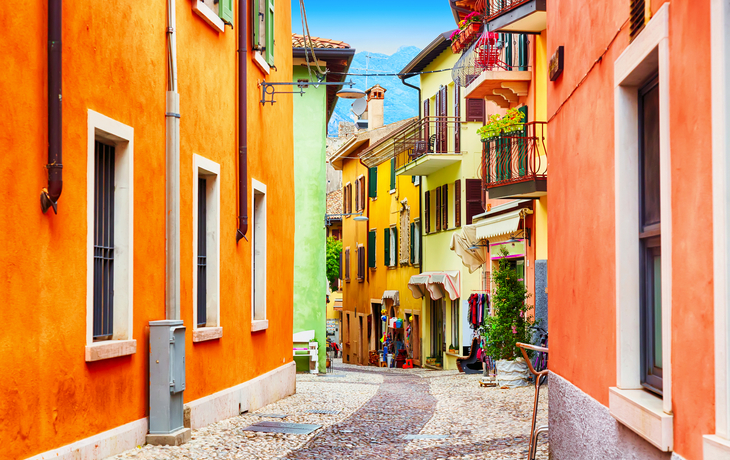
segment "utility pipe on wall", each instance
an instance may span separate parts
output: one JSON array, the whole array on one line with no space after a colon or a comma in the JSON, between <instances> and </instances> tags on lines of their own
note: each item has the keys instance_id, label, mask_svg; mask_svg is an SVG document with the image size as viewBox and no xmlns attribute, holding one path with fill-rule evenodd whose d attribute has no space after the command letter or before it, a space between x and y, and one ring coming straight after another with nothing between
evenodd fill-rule
<instances>
[{"instance_id":1,"label":"utility pipe on wall","mask_svg":"<svg viewBox=\"0 0 730 460\"><path fill-rule=\"evenodd\" d=\"M239 0L238 17L238 34L239 80L238 84L239 100L239 124L238 128L239 134L239 170L238 174L239 184L239 197L238 204L239 208L238 217L239 223L236 238L237 244L240 239L245 238L248 230L248 220L247 191L248 187L247 162L247 66L248 62L247 58L248 0Z\"/></svg>"},{"instance_id":2,"label":"utility pipe on wall","mask_svg":"<svg viewBox=\"0 0 730 460\"><path fill-rule=\"evenodd\" d=\"M179 122L180 118L179 97L177 90L176 40L175 29L176 25L175 6L174 0L168 0L168 26L167 30L168 44L168 89L166 96L166 243L166 319L180 319L180 246L180 143Z\"/></svg>"},{"instance_id":3,"label":"utility pipe on wall","mask_svg":"<svg viewBox=\"0 0 730 460\"><path fill-rule=\"evenodd\" d=\"M42 212L45 213L51 206L57 215L57 203L62 191L62 58L62 0L49 0L48 5L48 162L46 166L48 170L48 187L43 189L40 197Z\"/></svg>"}]
</instances>

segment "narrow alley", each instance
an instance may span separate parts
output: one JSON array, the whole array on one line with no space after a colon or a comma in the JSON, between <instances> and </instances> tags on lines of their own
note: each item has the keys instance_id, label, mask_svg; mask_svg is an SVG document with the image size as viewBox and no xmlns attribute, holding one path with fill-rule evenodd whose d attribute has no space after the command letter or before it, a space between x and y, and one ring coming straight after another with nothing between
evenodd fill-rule
<instances>
[{"instance_id":1,"label":"narrow alley","mask_svg":"<svg viewBox=\"0 0 730 460\"><path fill-rule=\"evenodd\" d=\"M460 374L455 371L435 371L419 369L402 370L348 365L336 360L333 373L319 375L297 374L297 393L289 397L250 413L219 422L193 432L191 441L181 446L145 446L125 452L113 458L146 460L157 459L381 459L523 459L526 453L534 391L532 386L507 390L479 387L480 376ZM321 425L308 435L254 432L245 429L260 421ZM542 388L538 425L547 421L547 390ZM547 442L542 438L537 453L547 459Z\"/></svg>"}]
</instances>

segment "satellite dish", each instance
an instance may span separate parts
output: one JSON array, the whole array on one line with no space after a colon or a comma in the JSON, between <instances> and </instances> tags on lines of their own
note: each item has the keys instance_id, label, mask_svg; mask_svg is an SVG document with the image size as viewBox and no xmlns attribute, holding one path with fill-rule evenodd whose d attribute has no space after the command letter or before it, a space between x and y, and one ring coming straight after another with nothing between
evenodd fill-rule
<instances>
[{"instance_id":1,"label":"satellite dish","mask_svg":"<svg viewBox=\"0 0 730 460\"><path fill-rule=\"evenodd\" d=\"M355 99L351 107L352 112L359 117L364 113L367 108L367 101L364 97L360 99Z\"/></svg>"}]
</instances>

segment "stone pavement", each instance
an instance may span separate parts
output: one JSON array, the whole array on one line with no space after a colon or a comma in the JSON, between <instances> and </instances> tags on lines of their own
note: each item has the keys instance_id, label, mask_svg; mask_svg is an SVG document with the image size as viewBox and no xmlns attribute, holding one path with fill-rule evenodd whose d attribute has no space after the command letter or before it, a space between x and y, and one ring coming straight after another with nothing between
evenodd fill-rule
<instances>
[{"instance_id":1,"label":"stone pavement","mask_svg":"<svg viewBox=\"0 0 730 460\"><path fill-rule=\"evenodd\" d=\"M454 371L406 370L344 365L336 360L334 373L325 375L297 374L297 394L257 410L254 414L245 414L194 431L190 443L178 447L144 446L121 454L113 458L146 460L159 459L362 459L525 459L526 455L534 390L530 387L508 390L479 387L478 376L460 374ZM260 421L319 424L322 428L309 435L272 434L242 431L247 426ZM547 422L547 387L543 386L538 424ZM547 441L542 439L538 451L537 459L547 459ZM337 415L307 413L308 409L340 411ZM262 418L256 414L287 414L286 419ZM431 435L430 439L406 439L405 435Z\"/></svg>"}]
</instances>

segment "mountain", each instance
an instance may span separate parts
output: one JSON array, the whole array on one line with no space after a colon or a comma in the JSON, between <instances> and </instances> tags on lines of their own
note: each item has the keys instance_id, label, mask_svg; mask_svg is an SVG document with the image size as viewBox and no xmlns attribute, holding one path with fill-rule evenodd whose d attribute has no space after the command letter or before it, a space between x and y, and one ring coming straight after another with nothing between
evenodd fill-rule
<instances>
[{"instance_id":1,"label":"mountain","mask_svg":"<svg viewBox=\"0 0 730 460\"><path fill-rule=\"evenodd\" d=\"M347 80L352 79L356 84L356 88L365 90L377 84L386 89L385 97L384 112L385 123L388 124L418 115L418 93L415 89L405 86L397 76L372 76L368 77L360 76L348 76ZM414 46L400 47L395 53L390 56L383 54L364 51L355 54L349 72L355 74L398 73L422 50ZM353 100L339 99L328 125L328 136L337 136L338 122L343 121L354 121L354 116L349 109ZM407 81L417 87L420 83L418 77L413 77Z\"/></svg>"}]
</instances>

